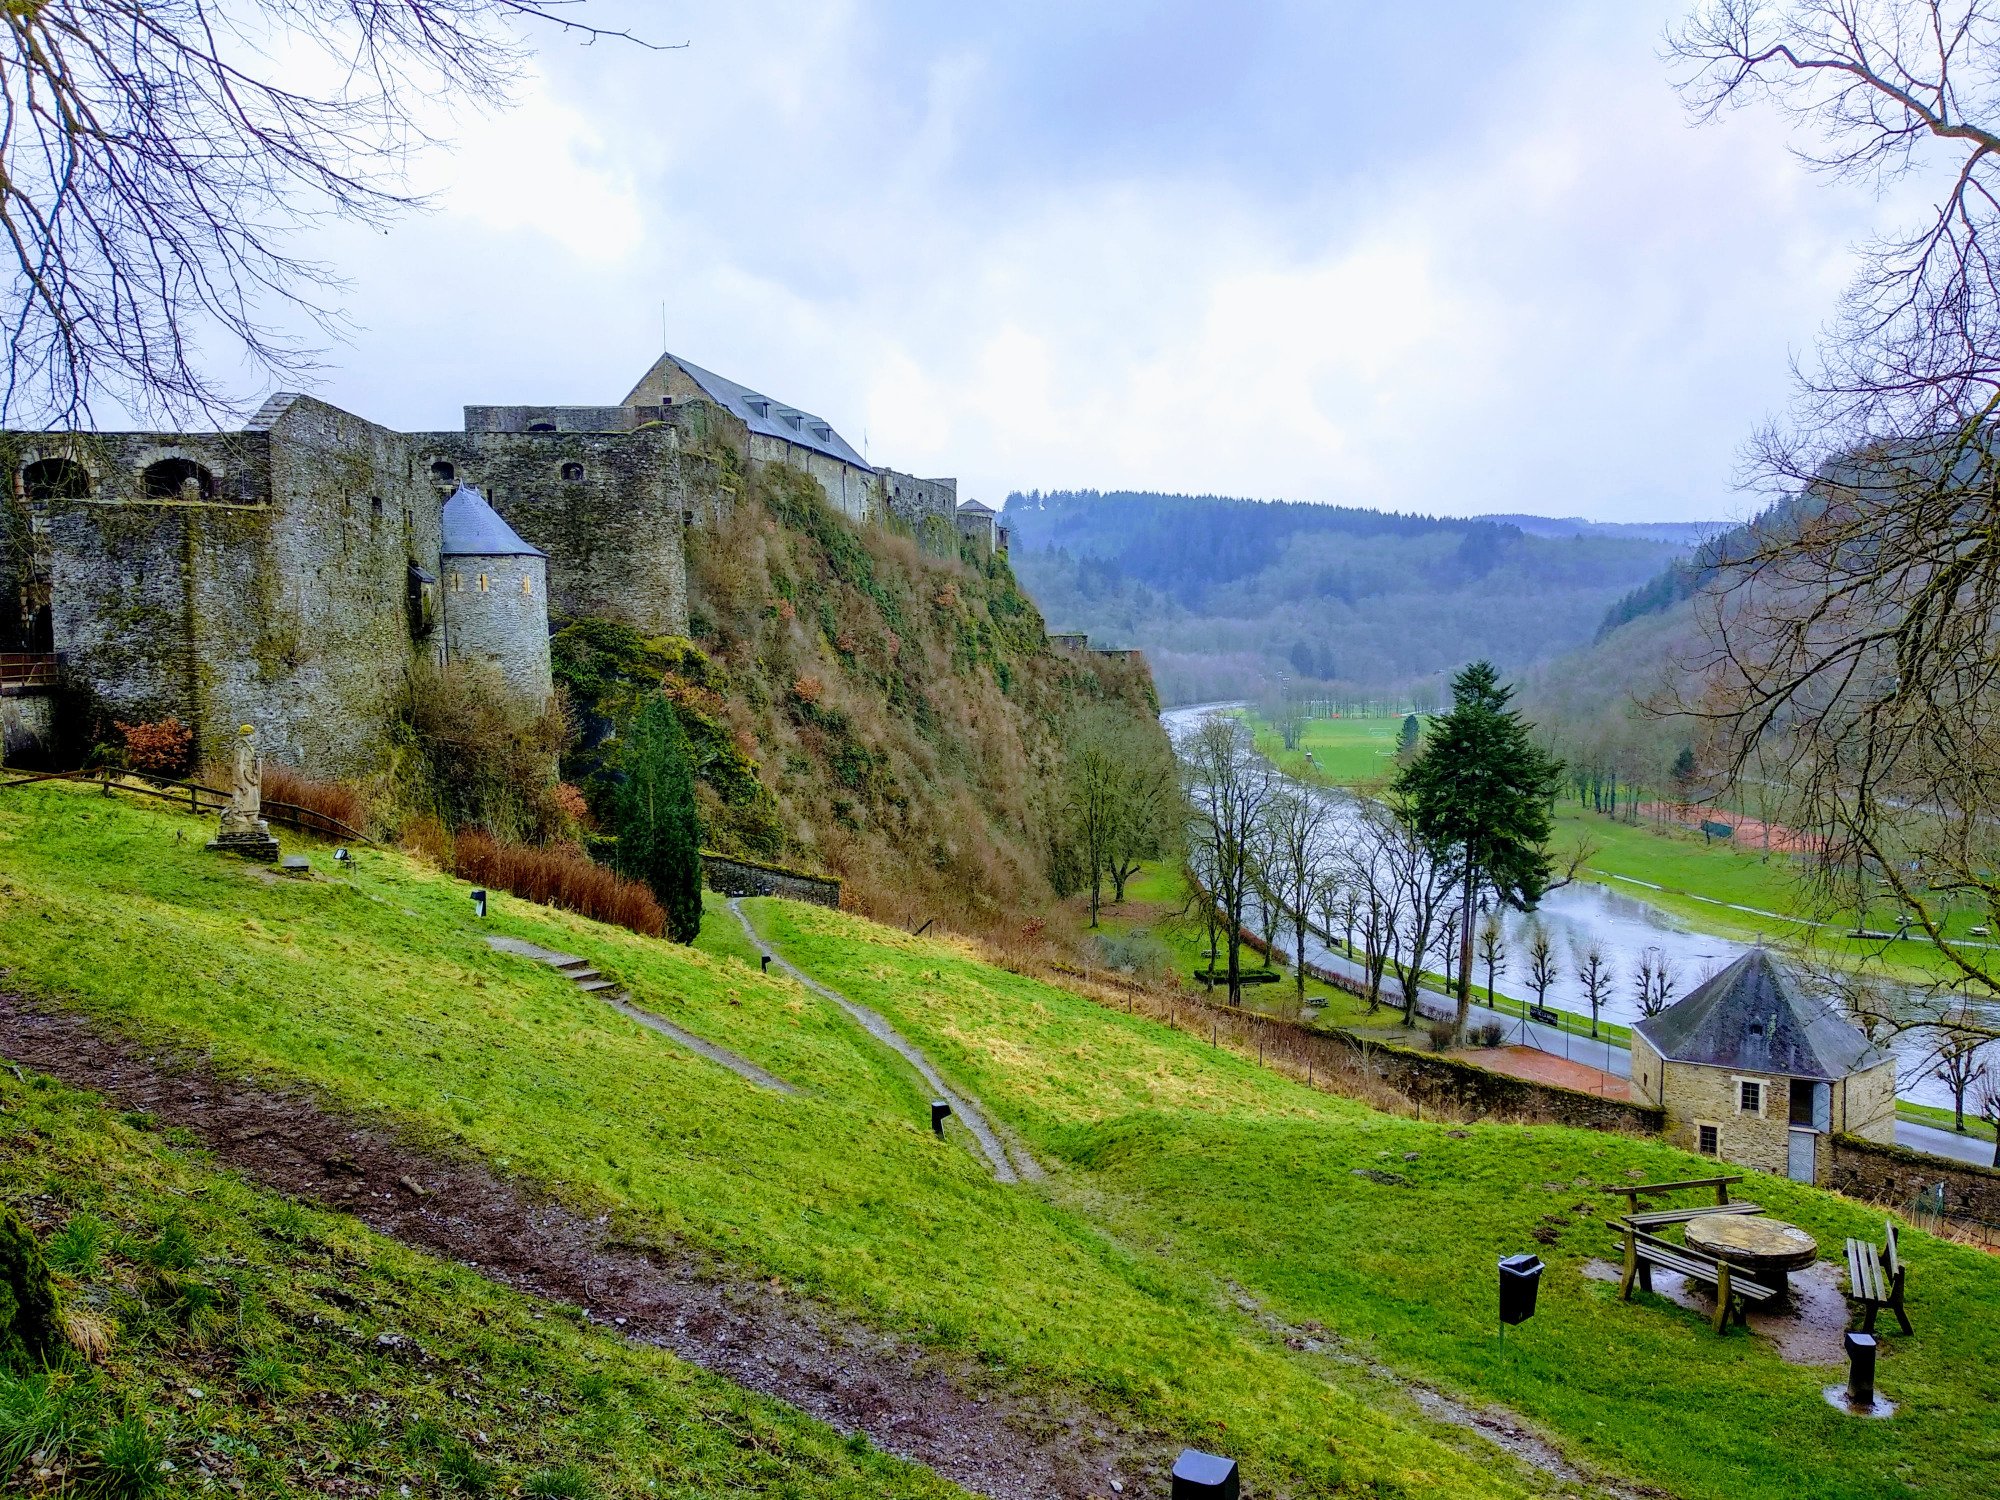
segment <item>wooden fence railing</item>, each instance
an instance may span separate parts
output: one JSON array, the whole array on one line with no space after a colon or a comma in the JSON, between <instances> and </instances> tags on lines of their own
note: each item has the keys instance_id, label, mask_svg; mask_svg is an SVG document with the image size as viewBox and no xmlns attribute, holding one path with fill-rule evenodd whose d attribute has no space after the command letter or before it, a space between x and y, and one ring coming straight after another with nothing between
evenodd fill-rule
<instances>
[{"instance_id":1,"label":"wooden fence railing","mask_svg":"<svg viewBox=\"0 0 2000 1500\"><path fill-rule=\"evenodd\" d=\"M229 792L198 783L167 778L119 779L96 773L74 771L34 774L0 781L0 789L54 780L63 780L100 784L108 796L114 790L147 796L186 807L191 813L220 813L229 803ZM376 842L368 834L317 810L276 799L263 799L260 807L265 820L322 837L372 845Z\"/></svg>"},{"instance_id":2,"label":"wooden fence railing","mask_svg":"<svg viewBox=\"0 0 2000 1500\"><path fill-rule=\"evenodd\" d=\"M22 691L32 689L53 687L57 681L58 659L53 653L0 652L0 690Z\"/></svg>"}]
</instances>

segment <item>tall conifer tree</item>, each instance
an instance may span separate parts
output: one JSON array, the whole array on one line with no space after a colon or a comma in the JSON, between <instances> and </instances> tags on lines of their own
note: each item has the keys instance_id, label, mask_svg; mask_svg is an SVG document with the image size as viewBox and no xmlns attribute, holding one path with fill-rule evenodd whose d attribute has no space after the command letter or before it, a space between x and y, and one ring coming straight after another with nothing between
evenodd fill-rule
<instances>
[{"instance_id":1,"label":"tall conifer tree","mask_svg":"<svg viewBox=\"0 0 2000 1500\"><path fill-rule=\"evenodd\" d=\"M1413 829L1438 859L1454 862L1467 917L1458 924L1461 949L1457 986L1457 1030L1463 1033L1469 1011L1474 923L1470 918L1481 892L1491 892L1501 904L1531 911L1554 880L1548 845L1552 832L1552 806L1563 764L1533 743L1526 723L1507 706L1514 690L1501 685L1492 664L1481 661L1468 666L1452 680L1453 708L1431 722L1421 753L1398 773L1394 788L1405 801Z\"/></svg>"},{"instance_id":2,"label":"tall conifer tree","mask_svg":"<svg viewBox=\"0 0 2000 1500\"><path fill-rule=\"evenodd\" d=\"M648 696L632 719L619 760L623 778L615 801L618 841L618 863L622 872L649 885L666 910L668 934L676 943L691 944L699 932L702 917L700 831L689 746L676 709L662 694Z\"/></svg>"}]
</instances>

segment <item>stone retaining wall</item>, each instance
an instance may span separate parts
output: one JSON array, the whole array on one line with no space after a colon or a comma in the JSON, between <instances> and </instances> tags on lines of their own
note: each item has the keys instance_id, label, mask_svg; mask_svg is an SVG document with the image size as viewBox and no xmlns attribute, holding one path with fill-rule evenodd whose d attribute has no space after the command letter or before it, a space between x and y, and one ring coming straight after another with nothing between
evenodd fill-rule
<instances>
[{"instance_id":1,"label":"stone retaining wall","mask_svg":"<svg viewBox=\"0 0 2000 1500\"><path fill-rule=\"evenodd\" d=\"M1921 1194L1944 1185L1943 1211L1947 1218L2000 1227L2000 1171L1847 1135L1834 1135L1821 1185L1846 1195L1906 1212Z\"/></svg>"},{"instance_id":2,"label":"stone retaining wall","mask_svg":"<svg viewBox=\"0 0 2000 1500\"><path fill-rule=\"evenodd\" d=\"M768 896L813 903L837 909L841 906L841 882L836 878L812 875L742 859L704 852L702 856L705 880L711 890L730 896Z\"/></svg>"}]
</instances>

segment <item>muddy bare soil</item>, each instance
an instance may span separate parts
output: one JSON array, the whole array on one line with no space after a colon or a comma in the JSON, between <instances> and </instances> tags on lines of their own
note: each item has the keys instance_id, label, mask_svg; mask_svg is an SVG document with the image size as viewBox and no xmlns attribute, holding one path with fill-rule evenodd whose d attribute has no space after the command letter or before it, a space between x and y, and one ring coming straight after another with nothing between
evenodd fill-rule
<instances>
[{"instance_id":1,"label":"muddy bare soil","mask_svg":"<svg viewBox=\"0 0 2000 1500\"><path fill-rule=\"evenodd\" d=\"M306 1094L268 1091L221 1077L200 1058L141 1048L100 1031L75 1014L0 991L0 1056L193 1132L217 1158L267 1188L353 1214L378 1232L469 1266L520 1291L582 1307L592 1319L809 1413L995 1500L1049 1500L1164 1492L1176 1444L1157 1434L1130 1431L1080 1404L999 1389L972 1365L908 1347L757 1280L723 1277L691 1256L617 1243L609 1223L578 1214L474 1162L451 1160L331 1112Z\"/></svg>"}]
</instances>

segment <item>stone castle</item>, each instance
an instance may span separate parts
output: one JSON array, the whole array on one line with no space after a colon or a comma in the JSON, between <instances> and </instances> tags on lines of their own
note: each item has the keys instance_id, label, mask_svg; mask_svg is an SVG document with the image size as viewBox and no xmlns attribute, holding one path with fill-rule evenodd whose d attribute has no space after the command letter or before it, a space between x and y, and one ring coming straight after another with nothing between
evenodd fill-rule
<instances>
[{"instance_id":1,"label":"stone castle","mask_svg":"<svg viewBox=\"0 0 2000 1500\"><path fill-rule=\"evenodd\" d=\"M178 720L196 733L196 755L219 752L240 723L255 722L271 757L320 775L356 774L374 766L411 662L424 658L488 660L518 692L548 697L550 620L587 614L620 620L651 636L688 630L686 533L738 498L742 474L783 463L810 473L832 506L857 523L905 526L938 543L1004 551L1007 540L991 508L957 501L957 483L873 467L823 419L665 354L617 406L467 406L463 432L395 432L306 395L275 395L240 432L7 434L15 490L0 558L0 710L12 754L47 734L47 692L58 673L93 689L120 722Z\"/></svg>"}]
</instances>

